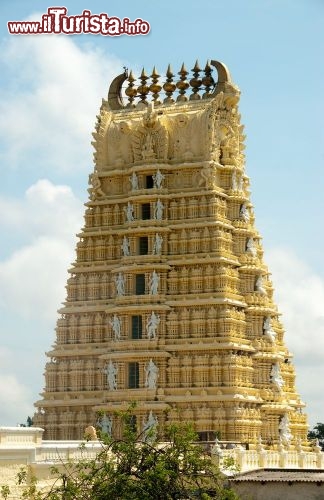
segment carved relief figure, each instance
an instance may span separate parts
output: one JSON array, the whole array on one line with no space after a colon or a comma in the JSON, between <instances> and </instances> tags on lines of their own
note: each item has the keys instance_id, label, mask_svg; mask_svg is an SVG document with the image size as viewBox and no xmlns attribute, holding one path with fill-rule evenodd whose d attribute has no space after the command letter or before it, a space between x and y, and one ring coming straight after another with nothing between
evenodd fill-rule
<instances>
[{"instance_id":1,"label":"carved relief figure","mask_svg":"<svg viewBox=\"0 0 324 500\"><path fill-rule=\"evenodd\" d=\"M149 283L149 293L150 295L154 295L158 294L158 289L160 278L156 271L154 270L151 275Z\"/></svg>"},{"instance_id":2,"label":"carved relief figure","mask_svg":"<svg viewBox=\"0 0 324 500\"><path fill-rule=\"evenodd\" d=\"M168 139L167 131L165 128L160 122L158 114L154 110L154 106L152 102L147 106L147 110L143 117L142 123L134 129L132 136L132 144L134 159L134 161L144 160L163 159L167 159Z\"/></svg>"},{"instance_id":3,"label":"carved relief figure","mask_svg":"<svg viewBox=\"0 0 324 500\"><path fill-rule=\"evenodd\" d=\"M142 434L143 432L143 441L148 442L153 442L156 440L157 436L157 431L158 419L153 414L151 410L147 421L143 421Z\"/></svg>"},{"instance_id":4,"label":"carved relief figure","mask_svg":"<svg viewBox=\"0 0 324 500\"><path fill-rule=\"evenodd\" d=\"M257 254L257 248L256 250L254 239L251 237L247 239L246 248L246 252L251 254L254 258Z\"/></svg>"},{"instance_id":5,"label":"carved relief figure","mask_svg":"<svg viewBox=\"0 0 324 500\"><path fill-rule=\"evenodd\" d=\"M263 324L263 334L272 342L274 342L276 335L275 331L272 329L271 322L271 317L269 316L265 318Z\"/></svg>"},{"instance_id":6,"label":"carved relief figure","mask_svg":"<svg viewBox=\"0 0 324 500\"><path fill-rule=\"evenodd\" d=\"M279 425L279 434L281 441L285 444L289 444L289 443L293 436L292 435L290 431L290 423L289 418L287 414L285 414L281 419Z\"/></svg>"},{"instance_id":7,"label":"carved relief figure","mask_svg":"<svg viewBox=\"0 0 324 500\"><path fill-rule=\"evenodd\" d=\"M131 176L130 175L129 180L131 184L131 189L133 190L137 190L139 188L138 183L138 178L135 172L133 172Z\"/></svg>"},{"instance_id":8,"label":"carved relief figure","mask_svg":"<svg viewBox=\"0 0 324 500\"><path fill-rule=\"evenodd\" d=\"M151 177L153 177L154 187L158 189L161 189L162 187L162 183L165 177L166 176L162 174L159 169L158 169L156 173Z\"/></svg>"},{"instance_id":9,"label":"carved relief figure","mask_svg":"<svg viewBox=\"0 0 324 500\"><path fill-rule=\"evenodd\" d=\"M93 185L88 190L91 200L95 200L100 197L104 196L105 194L101 188L101 182L98 174L95 170L95 172L89 175L89 184Z\"/></svg>"},{"instance_id":10,"label":"carved relief figure","mask_svg":"<svg viewBox=\"0 0 324 500\"><path fill-rule=\"evenodd\" d=\"M160 318L158 315L157 316L153 310L150 316L147 320L146 328L147 334L148 339L155 339L156 337L158 327L160 323Z\"/></svg>"},{"instance_id":11,"label":"carved relief figure","mask_svg":"<svg viewBox=\"0 0 324 500\"><path fill-rule=\"evenodd\" d=\"M121 321L119 317L118 317L115 313L113 317L109 322L110 324L114 333L114 337L117 341L121 339Z\"/></svg>"},{"instance_id":12,"label":"carved relief figure","mask_svg":"<svg viewBox=\"0 0 324 500\"><path fill-rule=\"evenodd\" d=\"M129 256L130 254L130 246L128 238L125 235L123 238L123 242L121 246L122 251L124 256Z\"/></svg>"},{"instance_id":13,"label":"carved relief figure","mask_svg":"<svg viewBox=\"0 0 324 500\"><path fill-rule=\"evenodd\" d=\"M153 245L153 254L155 255L159 255L161 254L163 239L163 237L156 233Z\"/></svg>"},{"instance_id":14,"label":"carved relief figure","mask_svg":"<svg viewBox=\"0 0 324 500\"><path fill-rule=\"evenodd\" d=\"M111 417L110 417L105 414L100 418L98 419L97 424L103 433L108 434L110 437L112 434L112 421Z\"/></svg>"},{"instance_id":15,"label":"carved relief figure","mask_svg":"<svg viewBox=\"0 0 324 500\"><path fill-rule=\"evenodd\" d=\"M284 381L281 375L280 371L280 367L279 363L276 363L272 365L272 366L270 374L270 379L273 384L277 387L280 392L284 384Z\"/></svg>"},{"instance_id":16,"label":"carved relief figure","mask_svg":"<svg viewBox=\"0 0 324 500\"><path fill-rule=\"evenodd\" d=\"M125 279L122 273L117 273L119 274L115 277L115 281L117 296L121 296L125 295Z\"/></svg>"},{"instance_id":17,"label":"carved relief figure","mask_svg":"<svg viewBox=\"0 0 324 500\"><path fill-rule=\"evenodd\" d=\"M150 358L150 360L148 364L145 368L146 379L145 382L145 387L148 387L148 389L154 389L156 388L158 373L158 368Z\"/></svg>"},{"instance_id":18,"label":"carved relief figure","mask_svg":"<svg viewBox=\"0 0 324 500\"><path fill-rule=\"evenodd\" d=\"M256 280L255 285L255 291L256 291L263 295L266 295L266 292L263 286L263 279L262 275L259 275Z\"/></svg>"},{"instance_id":19,"label":"carved relief figure","mask_svg":"<svg viewBox=\"0 0 324 500\"><path fill-rule=\"evenodd\" d=\"M155 204L154 213L154 219L157 220L162 220L163 216L163 212L164 206L162 202L158 199Z\"/></svg>"},{"instance_id":20,"label":"carved relief figure","mask_svg":"<svg viewBox=\"0 0 324 500\"><path fill-rule=\"evenodd\" d=\"M106 368L106 370L105 372L107 376L107 379L109 390L113 391L117 390L117 378L118 368L114 365L112 361L110 360Z\"/></svg>"},{"instance_id":21,"label":"carved relief figure","mask_svg":"<svg viewBox=\"0 0 324 500\"><path fill-rule=\"evenodd\" d=\"M128 201L127 207L124 207L124 211L126 216L126 220L129 222L134 221L134 209L133 205L129 202Z\"/></svg>"},{"instance_id":22,"label":"carved relief figure","mask_svg":"<svg viewBox=\"0 0 324 500\"><path fill-rule=\"evenodd\" d=\"M239 217L246 222L248 222L250 218L249 212L247 207L245 203L243 203L240 208Z\"/></svg>"}]
</instances>

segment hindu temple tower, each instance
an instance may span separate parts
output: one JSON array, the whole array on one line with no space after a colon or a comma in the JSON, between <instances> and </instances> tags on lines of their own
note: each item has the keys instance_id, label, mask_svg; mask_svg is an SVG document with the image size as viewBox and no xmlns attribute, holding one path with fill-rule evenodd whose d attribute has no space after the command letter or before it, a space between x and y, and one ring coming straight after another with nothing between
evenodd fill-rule
<instances>
[{"instance_id":1,"label":"hindu temple tower","mask_svg":"<svg viewBox=\"0 0 324 500\"><path fill-rule=\"evenodd\" d=\"M238 108L240 91L232 82L226 65L212 60L202 71L196 62L190 77L183 64L176 77L168 67L165 79L161 83L155 67L150 77L143 71L137 81L131 72L119 75L111 84L107 100L103 100L93 136L95 167L89 178L89 198L86 204L85 223L78 237L76 257L67 282L67 296L57 321L56 340L48 356L45 372L46 383L34 422L45 429L46 439L80 439L88 425L98 425L115 436L122 435L121 422L115 411L127 408L130 402L136 401L134 426L144 431L159 424L160 433L167 422L192 421L202 440L215 438L215 432L224 440L254 444L261 440L268 447L279 443L300 443L306 441L307 425L302 403L295 387L295 373L291 355L284 342L284 332L273 296L273 288L267 266L264 262L261 238L256 228L245 167L243 127Z\"/></svg>"}]
</instances>

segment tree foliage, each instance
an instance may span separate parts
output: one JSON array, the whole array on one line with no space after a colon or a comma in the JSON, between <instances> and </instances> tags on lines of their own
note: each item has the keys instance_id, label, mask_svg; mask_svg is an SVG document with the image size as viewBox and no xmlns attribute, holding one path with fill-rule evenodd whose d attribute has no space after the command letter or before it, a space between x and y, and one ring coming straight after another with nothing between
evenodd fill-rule
<instances>
[{"instance_id":1,"label":"tree foliage","mask_svg":"<svg viewBox=\"0 0 324 500\"><path fill-rule=\"evenodd\" d=\"M130 423L129 412L123 415L124 425L124 432L123 439L113 440L107 435L100 435L103 444L102 449L93 460L86 459L75 462L64 463L63 473L59 468L53 469L55 480L50 490L45 493L35 491L35 483L25 490L25 498L36 500L71 500L75 499L86 500L146 500L199 499L206 500L210 498L215 498L223 500L234 500L238 498L233 491L224 486L224 482L220 473L209 455L205 453L199 444L195 444L197 437L189 424L171 425L166 429L163 443L147 439L143 441L143 436L136 433Z\"/></svg>"},{"instance_id":2,"label":"tree foliage","mask_svg":"<svg viewBox=\"0 0 324 500\"><path fill-rule=\"evenodd\" d=\"M308 435L308 439L312 440L316 440L317 439L322 450L324 451L324 423L318 423L314 426L313 430L309 431Z\"/></svg>"}]
</instances>

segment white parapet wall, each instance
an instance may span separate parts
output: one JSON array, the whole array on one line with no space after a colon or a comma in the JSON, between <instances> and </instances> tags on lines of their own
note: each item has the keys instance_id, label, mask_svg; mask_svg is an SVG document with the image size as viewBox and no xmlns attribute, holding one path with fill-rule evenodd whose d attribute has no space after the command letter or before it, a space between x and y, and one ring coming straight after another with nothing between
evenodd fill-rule
<instances>
[{"instance_id":1,"label":"white parapet wall","mask_svg":"<svg viewBox=\"0 0 324 500\"><path fill-rule=\"evenodd\" d=\"M22 488L16 485L17 475L22 468L26 470L30 479L34 475L37 479L39 488L45 488L53 484L53 477L51 469L53 465L63 469L65 463L70 460L93 459L102 448L102 442L95 440L86 442L69 440L55 441L42 440L43 429L35 427L0 427L0 486L9 485L11 492L7 500L17 500L21 498ZM231 472L231 465L234 472L242 472L265 468L281 469L324 469L324 455L318 447L313 451L304 451L300 448L275 450L264 450L261 445L254 450L246 450L238 446L231 449L222 449L217 443L211 447L212 455L220 468Z\"/></svg>"}]
</instances>

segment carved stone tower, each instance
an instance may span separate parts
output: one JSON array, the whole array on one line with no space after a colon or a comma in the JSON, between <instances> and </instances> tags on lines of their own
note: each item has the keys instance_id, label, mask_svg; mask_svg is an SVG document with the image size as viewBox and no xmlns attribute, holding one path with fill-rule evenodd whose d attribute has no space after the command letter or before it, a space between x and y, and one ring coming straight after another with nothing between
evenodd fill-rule
<instances>
[{"instance_id":1,"label":"carved stone tower","mask_svg":"<svg viewBox=\"0 0 324 500\"><path fill-rule=\"evenodd\" d=\"M160 83L155 67L149 78L143 70L137 87L132 73L119 75L111 84L107 101L103 100L94 133L95 167L90 177L89 200L86 204L85 225L79 236L76 260L69 272L66 301L57 324L57 337L45 368L46 386L35 417L35 424L45 427L47 439L75 439L82 438L86 425L97 425L116 436L122 435L121 422L115 412L136 401L134 425L145 433L158 424L161 431L167 422L192 421L202 440L214 438L216 433L224 440L256 444L260 439L266 445L306 442L307 425L302 403L295 389L295 375L290 353L284 343L284 333L273 297L273 289L263 257L261 238L254 225L254 214L249 195L249 181L244 169L244 137L238 109L239 90L231 81L227 67L216 61L210 61L202 72L196 62L191 80L183 64L177 81L169 66L164 84ZM127 80L126 97L122 97L122 86Z\"/></svg>"}]
</instances>

